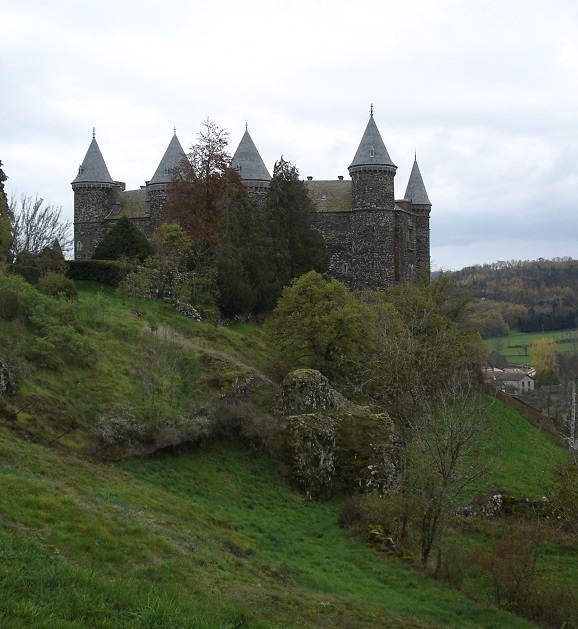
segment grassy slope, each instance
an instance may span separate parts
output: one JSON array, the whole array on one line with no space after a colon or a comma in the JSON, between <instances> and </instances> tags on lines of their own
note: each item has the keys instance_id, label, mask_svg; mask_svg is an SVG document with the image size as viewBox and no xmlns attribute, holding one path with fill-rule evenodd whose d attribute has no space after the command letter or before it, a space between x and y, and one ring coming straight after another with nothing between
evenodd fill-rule
<instances>
[{"instance_id":1,"label":"grassy slope","mask_svg":"<svg viewBox=\"0 0 578 629\"><path fill-rule=\"evenodd\" d=\"M228 443L179 456L112 464L98 462L85 453L85 426L94 420L97 407L128 398L138 404L142 396L133 368L151 331L111 294L104 299L89 288L82 293L81 316L87 332L101 347L95 368L31 372L16 401L16 406L33 401L14 426L0 425L0 626L21 627L375 627L526 627L530 624L504 613L467 600L464 596L418 574L405 564L380 557L351 539L336 526L338 504L308 505L283 483L283 472L275 462L249 454ZM226 387L227 372L253 373L265 363L266 352L259 338L259 331L242 326L226 331L177 319L163 304L148 304L146 317L162 329L177 330L172 340L186 355L190 383L176 393L201 396L212 386ZM548 480L548 460L561 454L555 445L518 416L502 408L495 421L504 454L487 486L506 485L514 494L542 489ZM560 552L560 570L575 577L565 554ZM78 421L80 428L49 444ZM527 469L545 470L543 474L528 475Z\"/></svg>"}]
</instances>

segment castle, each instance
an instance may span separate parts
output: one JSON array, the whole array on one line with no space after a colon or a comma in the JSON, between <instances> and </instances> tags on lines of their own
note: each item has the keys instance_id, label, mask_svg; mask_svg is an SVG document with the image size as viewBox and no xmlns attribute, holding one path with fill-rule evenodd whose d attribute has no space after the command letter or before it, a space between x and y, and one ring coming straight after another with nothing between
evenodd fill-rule
<instances>
[{"instance_id":1,"label":"castle","mask_svg":"<svg viewBox=\"0 0 578 629\"><path fill-rule=\"evenodd\" d=\"M326 239L330 257L329 274L352 289L366 288L383 290L397 283L408 283L420 270L429 273L430 257L429 220L431 204L415 158L404 198L395 201L394 180L397 168L390 158L374 119L372 107L370 118L352 162L348 169L351 180L314 180L309 176L305 182L316 208L315 224ZM186 156L175 132L152 178L137 190L125 190L125 184L111 178L93 132L93 137L86 155L72 184L74 195L74 259L90 258L106 231L122 216L128 216L149 239L160 222L172 171ZM247 129L230 163L238 171L250 194L255 198L266 196L271 177Z\"/></svg>"}]
</instances>

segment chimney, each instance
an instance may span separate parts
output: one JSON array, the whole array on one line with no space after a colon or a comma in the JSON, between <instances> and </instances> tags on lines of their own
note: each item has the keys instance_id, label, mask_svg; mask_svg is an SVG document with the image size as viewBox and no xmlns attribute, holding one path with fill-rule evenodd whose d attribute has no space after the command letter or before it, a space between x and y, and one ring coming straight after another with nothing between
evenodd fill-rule
<instances>
[{"instance_id":1,"label":"chimney","mask_svg":"<svg viewBox=\"0 0 578 629\"><path fill-rule=\"evenodd\" d=\"M338 178L338 180L342 181L344 178L342 175L339 175Z\"/></svg>"},{"instance_id":2,"label":"chimney","mask_svg":"<svg viewBox=\"0 0 578 629\"><path fill-rule=\"evenodd\" d=\"M311 176L307 176L307 180L309 181L313 180L313 177Z\"/></svg>"}]
</instances>

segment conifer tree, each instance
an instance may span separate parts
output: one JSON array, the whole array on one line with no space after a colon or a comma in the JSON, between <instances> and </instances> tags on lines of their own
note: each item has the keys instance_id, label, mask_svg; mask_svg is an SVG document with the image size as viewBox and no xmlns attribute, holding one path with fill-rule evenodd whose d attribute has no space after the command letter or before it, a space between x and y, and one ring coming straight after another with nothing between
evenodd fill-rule
<instances>
[{"instance_id":1,"label":"conifer tree","mask_svg":"<svg viewBox=\"0 0 578 629\"><path fill-rule=\"evenodd\" d=\"M152 251L151 247L144 235L127 216L123 216L118 221L106 234L96 248L92 258L106 260L118 260L122 258L136 258L142 261L151 255Z\"/></svg>"},{"instance_id":2,"label":"conifer tree","mask_svg":"<svg viewBox=\"0 0 578 629\"><path fill-rule=\"evenodd\" d=\"M2 163L0 160L0 263L11 260L11 251L13 240L13 218L4 189L4 182L8 179L2 169Z\"/></svg>"}]
</instances>

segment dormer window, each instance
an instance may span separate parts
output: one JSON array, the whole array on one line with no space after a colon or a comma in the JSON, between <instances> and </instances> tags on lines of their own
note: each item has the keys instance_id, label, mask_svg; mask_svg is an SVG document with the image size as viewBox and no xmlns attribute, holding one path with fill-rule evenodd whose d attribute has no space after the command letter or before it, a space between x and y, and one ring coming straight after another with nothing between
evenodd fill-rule
<instances>
[{"instance_id":1,"label":"dormer window","mask_svg":"<svg viewBox=\"0 0 578 629\"><path fill-rule=\"evenodd\" d=\"M369 156L370 158L374 158L375 156L375 151L373 146L371 146L369 150Z\"/></svg>"},{"instance_id":2,"label":"dormer window","mask_svg":"<svg viewBox=\"0 0 578 629\"><path fill-rule=\"evenodd\" d=\"M169 175L170 173L170 169L167 167L164 168L164 173L165 175Z\"/></svg>"},{"instance_id":3,"label":"dormer window","mask_svg":"<svg viewBox=\"0 0 578 629\"><path fill-rule=\"evenodd\" d=\"M327 199L327 195L325 194L324 193L321 197L321 200L325 201Z\"/></svg>"},{"instance_id":4,"label":"dormer window","mask_svg":"<svg viewBox=\"0 0 578 629\"><path fill-rule=\"evenodd\" d=\"M83 173L83 167L81 166L79 166L78 175L84 174Z\"/></svg>"}]
</instances>

